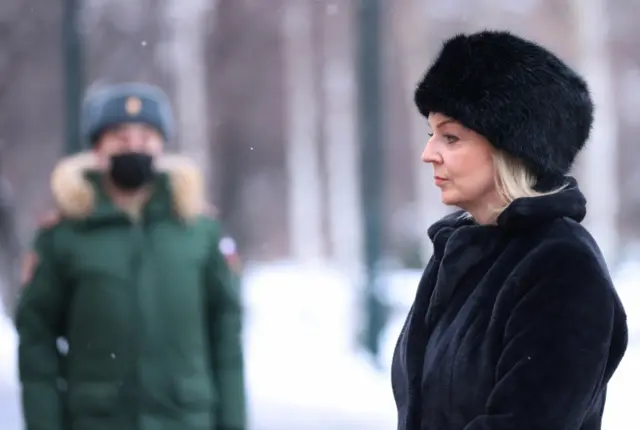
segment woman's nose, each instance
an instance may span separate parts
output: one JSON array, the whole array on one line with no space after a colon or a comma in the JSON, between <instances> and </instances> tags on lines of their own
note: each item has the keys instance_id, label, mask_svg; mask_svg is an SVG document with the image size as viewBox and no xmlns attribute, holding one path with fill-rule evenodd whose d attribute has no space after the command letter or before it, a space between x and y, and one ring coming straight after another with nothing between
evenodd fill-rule
<instances>
[{"instance_id":1,"label":"woman's nose","mask_svg":"<svg viewBox=\"0 0 640 430\"><path fill-rule=\"evenodd\" d=\"M441 156L436 150L433 143L430 139L426 144L421 157L424 163L434 164L438 164L442 162Z\"/></svg>"}]
</instances>

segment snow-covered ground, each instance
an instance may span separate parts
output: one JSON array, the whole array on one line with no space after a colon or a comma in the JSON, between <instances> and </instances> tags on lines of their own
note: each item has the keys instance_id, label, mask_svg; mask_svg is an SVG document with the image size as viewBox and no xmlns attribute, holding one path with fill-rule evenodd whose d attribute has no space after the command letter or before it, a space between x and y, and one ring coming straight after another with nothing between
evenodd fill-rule
<instances>
[{"instance_id":1,"label":"snow-covered ground","mask_svg":"<svg viewBox=\"0 0 640 430\"><path fill-rule=\"evenodd\" d=\"M614 280L627 314L630 338L628 351L621 364L619 369L610 382L604 419L603 430L630 430L640 428L638 416L636 409L638 403L637 399L640 388L640 261L623 265L617 272Z\"/></svg>"},{"instance_id":2,"label":"snow-covered ground","mask_svg":"<svg viewBox=\"0 0 640 430\"><path fill-rule=\"evenodd\" d=\"M17 387L17 376L16 372L17 364L17 336L12 323L5 315L2 311L2 307L0 304L0 386L11 387Z\"/></svg>"},{"instance_id":3,"label":"snow-covered ground","mask_svg":"<svg viewBox=\"0 0 640 430\"><path fill-rule=\"evenodd\" d=\"M11 321L5 317L0 304L0 423L0 427L4 430L22 430L19 406L19 387L17 381L17 337Z\"/></svg>"},{"instance_id":4,"label":"snow-covered ground","mask_svg":"<svg viewBox=\"0 0 640 430\"><path fill-rule=\"evenodd\" d=\"M621 266L616 273L614 280L616 287L622 302L626 309L631 341L640 344L640 262L629 262Z\"/></svg>"},{"instance_id":5,"label":"snow-covered ground","mask_svg":"<svg viewBox=\"0 0 640 430\"><path fill-rule=\"evenodd\" d=\"M353 353L353 341L356 329L353 316L357 314L357 303L353 287L339 274L320 268L303 268L287 264L254 269L247 274L245 296L251 316L248 346L249 375L254 401L266 401L294 409L309 407L362 418L363 422L373 414L377 421L387 424L381 428L394 428L395 413L388 374L374 372L361 356ZM610 385L603 430L634 430L638 428L633 406L640 383L640 272L640 264L627 264L620 269L615 278L616 286L629 315L630 345L627 355ZM387 275L385 281L389 288L387 296L396 309L407 309L412 301L422 271L400 270ZM404 320L403 312L393 317L383 339L383 360L389 367L396 340Z\"/></svg>"},{"instance_id":6,"label":"snow-covered ground","mask_svg":"<svg viewBox=\"0 0 640 430\"><path fill-rule=\"evenodd\" d=\"M247 310L247 329L246 336L248 381L251 398L253 428L257 430L312 428L314 420L322 428L344 429L365 428L372 430L392 429L395 425L395 412L388 373L375 371L355 347L356 323L358 312L356 291L341 274L322 267L303 267L285 263L249 269L245 278L244 293ZM638 428L634 410L640 377L640 263L623 266L616 277L616 285L629 315L629 326L632 338L628 354L611 383L603 430L630 430ZM5 419L17 409L16 354L16 337L9 320L0 319L0 416L4 430L19 430L14 426L6 427ZM389 298L396 308L405 309L412 300L420 273L415 271L398 271L388 274ZM384 338L384 361L388 364L404 315L401 311L391 322Z\"/></svg>"},{"instance_id":7,"label":"snow-covered ground","mask_svg":"<svg viewBox=\"0 0 640 430\"><path fill-rule=\"evenodd\" d=\"M321 411L325 417L341 416L362 428L389 429L395 427L395 413L388 375L374 371L355 350L355 328L353 315L356 308L356 294L340 274L318 267L301 268L289 263L250 270L246 276L244 290L249 317L247 323L247 354L248 378L254 410L253 421L258 424L270 418L262 414L269 413L259 404L268 404L278 409ZM345 423L335 423L334 428L341 428Z\"/></svg>"}]
</instances>

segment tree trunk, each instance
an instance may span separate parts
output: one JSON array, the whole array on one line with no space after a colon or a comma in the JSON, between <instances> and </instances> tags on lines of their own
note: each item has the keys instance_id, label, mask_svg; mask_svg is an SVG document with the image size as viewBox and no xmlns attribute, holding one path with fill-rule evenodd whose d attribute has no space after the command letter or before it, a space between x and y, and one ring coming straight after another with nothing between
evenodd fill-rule
<instances>
[{"instance_id":1,"label":"tree trunk","mask_svg":"<svg viewBox=\"0 0 640 430\"><path fill-rule=\"evenodd\" d=\"M174 98L176 107L177 121L180 125L178 141L178 146L182 152L196 162L202 173L209 191L212 174L208 125L209 121L209 110L207 100L206 58L205 45L207 25L213 18L212 10L216 5L216 0L191 0L187 2L179 0L164 0L164 20L170 28L173 80L175 89Z\"/></svg>"},{"instance_id":2,"label":"tree trunk","mask_svg":"<svg viewBox=\"0 0 640 430\"><path fill-rule=\"evenodd\" d=\"M294 260L306 262L316 262L324 259L323 251L321 187L319 152L316 144L317 140L316 101L314 97L312 25L312 10L310 0L288 0L283 7L283 27L286 92L288 99L288 150L289 194L291 254Z\"/></svg>"},{"instance_id":3,"label":"tree trunk","mask_svg":"<svg viewBox=\"0 0 640 430\"><path fill-rule=\"evenodd\" d=\"M325 19L327 2L311 1L311 15L312 19L311 26L312 54L312 80L314 84L315 116L315 144L318 150L318 157L320 184L320 207L323 209L321 213L322 251L323 255L329 257L331 253L330 232L329 206L328 173L328 164L326 147L327 139L327 133L326 126L328 113L328 96L325 90L326 62L325 47L325 38L326 30Z\"/></svg>"},{"instance_id":4,"label":"tree trunk","mask_svg":"<svg viewBox=\"0 0 640 430\"><path fill-rule=\"evenodd\" d=\"M637 24L637 18L640 14L640 3L630 3L623 1L610 1L608 10L609 22L617 24L610 29L612 66L615 72L613 79L616 90L613 96L616 101L616 110L618 118L618 160L619 170L617 174L619 193L619 204L618 235L620 239L619 248L624 254L621 259L633 259L640 254L640 194L637 187L640 182L640 150L638 144L638 136L640 132L640 124L637 113L640 109L640 46L637 42L640 38L640 28Z\"/></svg>"},{"instance_id":5,"label":"tree trunk","mask_svg":"<svg viewBox=\"0 0 640 430\"><path fill-rule=\"evenodd\" d=\"M607 262L611 265L617 258L618 239L617 218L619 203L618 177L617 121L615 104L612 96L613 92L611 61L609 53L608 28L609 22L605 0L593 0L588 2L573 0L572 2L578 47L581 69L589 84L595 105L595 120L590 140L580 160L581 170L585 173L580 179L589 204L589 210L585 223L597 241Z\"/></svg>"},{"instance_id":6,"label":"tree trunk","mask_svg":"<svg viewBox=\"0 0 640 430\"><path fill-rule=\"evenodd\" d=\"M88 86L127 81L141 81L159 85L172 95L171 79L173 60L168 41L171 37L165 22L164 7L158 7L153 0L111 0L107 2L93 0L82 2L82 31L85 41L86 81Z\"/></svg>"},{"instance_id":7,"label":"tree trunk","mask_svg":"<svg viewBox=\"0 0 640 430\"><path fill-rule=\"evenodd\" d=\"M63 139L64 134L63 49L62 39L63 23L63 1L45 2L37 5L21 0L2 0L0 11L0 107L0 210L0 266L3 270L0 274L0 294L9 313L13 312L20 289L18 276L20 255L31 242L38 215L52 206L49 184L51 169L64 150Z\"/></svg>"},{"instance_id":8,"label":"tree trunk","mask_svg":"<svg viewBox=\"0 0 640 430\"><path fill-rule=\"evenodd\" d=\"M362 217L360 203L360 182L358 156L359 148L356 133L356 96L353 27L353 8L350 2L346 7L333 4L324 6L323 20L324 34L324 63L322 85L325 93L326 111L324 121L328 190L329 235L333 260L338 268L348 275L355 282L361 274L363 261L362 242Z\"/></svg>"}]
</instances>

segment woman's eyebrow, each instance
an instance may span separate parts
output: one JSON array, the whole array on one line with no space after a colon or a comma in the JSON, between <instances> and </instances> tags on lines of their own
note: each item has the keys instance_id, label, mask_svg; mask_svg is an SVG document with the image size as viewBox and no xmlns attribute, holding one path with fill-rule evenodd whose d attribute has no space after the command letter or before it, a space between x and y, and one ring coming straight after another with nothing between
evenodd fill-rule
<instances>
[{"instance_id":1,"label":"woman's eyebrow","mask_svg":"<svg viewBox=\"0 0 640 430\"><path fill-rule=\"evenodd\" d=\"M439 128L449 123L453 123L456 121L452 119L446 119L437 124L435 128Z\"/></svg>"}]
</instances>

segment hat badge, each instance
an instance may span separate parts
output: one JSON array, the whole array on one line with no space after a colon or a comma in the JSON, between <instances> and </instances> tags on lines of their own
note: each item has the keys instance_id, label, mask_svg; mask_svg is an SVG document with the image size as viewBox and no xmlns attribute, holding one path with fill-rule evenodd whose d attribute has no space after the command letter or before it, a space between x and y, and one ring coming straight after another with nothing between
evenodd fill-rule
<instances>
[{"instance_id":1,"label":"hat badge","mask_svg":"<svg viewBox=\"0 0 640 430\"><path fill-rule=\"evenodd\" d=\"M142 102L140 98L132 96L132 97L127 98L127 99L125 103L125 110L129 116L134 116L138 114L139 114L142 109Z\"/></svg>"}]
</instances>

